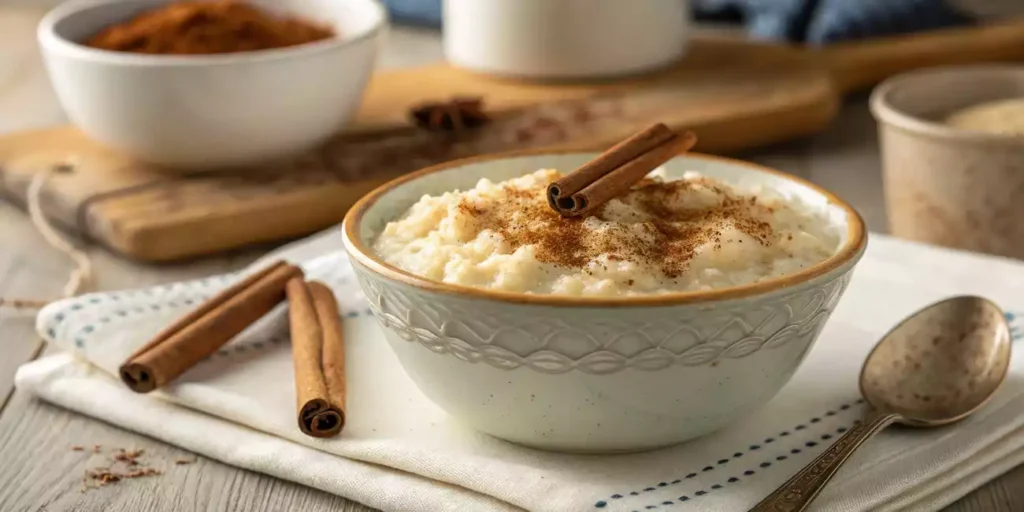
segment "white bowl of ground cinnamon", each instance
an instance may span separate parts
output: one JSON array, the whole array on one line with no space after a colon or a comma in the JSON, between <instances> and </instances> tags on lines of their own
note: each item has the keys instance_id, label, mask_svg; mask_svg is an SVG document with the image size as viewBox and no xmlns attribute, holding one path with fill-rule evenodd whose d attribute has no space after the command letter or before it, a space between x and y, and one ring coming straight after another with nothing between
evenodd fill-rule
<instances>
[{"instance_id":1,"label":"white bowl of ground cinnamon","mask_svg":"<svg viewBox=\"0 0 1024 512\"><path fill-rule=\"evenodd\" d=\"M39 23L38 37L51 82L70 120L90 137L118 151L170 170L210 170L247 166L295 156L336 134L354 114L375 64L376 53L387 21L384 9L374 0L69 0L53 10Z\"/></svg>"},{"instance_id":2,"label":"white bowl of ground cinnamon","mask_svg":"<svg viewBox=\"0 0 1024 512\"><path fill-rule=\"evenodd\" d=\"M821 188L780 172L744 162L696 154L674 157L621 193L580 215L558 213L549 202L548 187L595 158L596 154L534 151L461 160L433 167L393 181L365 197L346 215L344 241L361 285L402 365L425 393L454 416L476 429L521 444L558 451L605 452L642 450L681 442L718 429L769 400L793 374L840 298L867 241L863 221L849 205Z\"/></svg>"}]
</instances>

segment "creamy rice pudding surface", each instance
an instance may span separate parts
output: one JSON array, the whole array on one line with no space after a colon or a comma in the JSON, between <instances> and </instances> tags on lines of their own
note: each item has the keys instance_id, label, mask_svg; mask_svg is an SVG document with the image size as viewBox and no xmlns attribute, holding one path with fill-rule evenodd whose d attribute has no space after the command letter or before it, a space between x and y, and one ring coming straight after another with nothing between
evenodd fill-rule
<instances>
[{"instance_id":1,"label":"creamy rice pudding surface","mask_svg":"<svg viewBox=\"0 0 1024 512\"><path fill-rule=\"evenodd\" d=\"M387 263L428 279L454 284L505 291L580 296L628 296L711 289L743 284L791 273L829 258L839 246L839 235L821 211L763 189L739 191L722 182L691 173L673 182L650 176L633 186L628 193L608 202L591 217L563 218L548 205L545 193L547 185L562 176L555 170L545 169L498 184L482 178L474 189L421 197L404 216L388 224L375 242L375 250Z\"/></svg>"}]
</instances>

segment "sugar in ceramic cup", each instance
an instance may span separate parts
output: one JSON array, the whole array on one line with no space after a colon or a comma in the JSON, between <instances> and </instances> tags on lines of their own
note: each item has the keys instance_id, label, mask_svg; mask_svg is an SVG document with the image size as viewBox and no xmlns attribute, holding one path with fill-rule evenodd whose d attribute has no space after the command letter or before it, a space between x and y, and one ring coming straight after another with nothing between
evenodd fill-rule
<instances>
[{"instance_id":1,"label":"sugar in ceramic cup","mask_svg":"<svg viewBox=\"0 0 1024 512\"><path fill-rule=\"evenodd\" d=\"M862 219L848 204L816 186L780 172L744 162L694 154L678 157L663 165L665 179L680 178L688 170L743 188L762 186L821 210L840 238L831 257L793 273L743 285L708 290L621 297L573 297L492 290L428 280L389 264L372 247L387 223L396 220L425 195L472 188L482 177L498 183L538 168L575 169L597 154L526 151L450 162L399 178L368 194L349 211L344 222L344 242L359 283L404 369L425 395L466 425L506 440L543 449L582 452L636 451L679 443L717 430L767 403L795 373L841 297L867 242Z\"/></svg>"},{"instance_id":2,"label":"sugar in ceramic cup","mask_svg":"<svg viewBox=\"0 0 1024 512\"><path fill-rule=\"evenodd\" d=\"M996 128L972 129L962 127L978 121L978 106L1017 98L1024 99L1024 67L1005 65L977 65L927 69L896 76L879 85L872 94L871 109L879 124L886 205L891 233L902 238L949 247L1017 258L1024 258L1024 175L1024 136ZM988 123L999 122L1000 116L981 110ZM963 112L972 110L973 120L963 121Z\"/></svg>"}]
</instances>

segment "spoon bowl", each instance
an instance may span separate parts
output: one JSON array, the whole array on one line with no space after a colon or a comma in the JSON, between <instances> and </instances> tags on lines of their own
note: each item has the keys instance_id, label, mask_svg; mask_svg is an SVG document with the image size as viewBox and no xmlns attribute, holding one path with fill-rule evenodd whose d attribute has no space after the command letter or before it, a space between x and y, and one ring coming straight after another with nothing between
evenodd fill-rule
<instances>
[{"instance_id":1,"label":"spoon bowl","mask_svg":"<svg viewBox=\"0 0 1024 512\"><path fill-rule=\"evenodd\" d=\"M1009 330L1003 311L988 299L971 296L960 296L947 299L922 309L893 328L876 346L867 358L860 375L860 390L866 401L879 411L891 412L899 415L898 423L913 426L939 426L963 419L986 403L1005 378L1010 361L1011 341Z\"/></svg>"}]
</instances>

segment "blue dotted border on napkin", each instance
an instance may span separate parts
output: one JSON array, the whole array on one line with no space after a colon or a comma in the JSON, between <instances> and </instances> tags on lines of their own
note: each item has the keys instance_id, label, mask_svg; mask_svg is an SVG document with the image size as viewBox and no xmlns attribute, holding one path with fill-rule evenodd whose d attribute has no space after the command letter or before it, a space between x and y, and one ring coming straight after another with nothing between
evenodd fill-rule
<instances>
[{"instance_id":1,"label":"blue dotted border on napkin","mask_svg":"<svg viewBox=\"0 0 1024 512\"><path fill-rule=\"evenodd\" d=\"M746 449L740 450L709 463L700 469L695 468L685 476L669 481L664 481L641 489L615 494L595 502L594 508L604 508L612 502L626 499L675 485L694 478L703 473L724 472L729 468L741 464L740 459L753 461L735 471L728 478L724 477L718 482L687 494L682 495L672 500L664 500L656 504L642 505L638 510L652 510L664 506L687 502L741 481L773 466L774 463L785 461L791 456L807 451L817 450L821 442L828 441L843 434L851 427L859 423L860 419L846 419L841 426L814 431L815 427L822 422L823 418L837 416L851 416L859 418L864 400L857 399L828 410L818 416L812 417L776 435L751 444ZM772 453L764 454L769 448L783 446Z\"/></svg>"}]
</instances>

